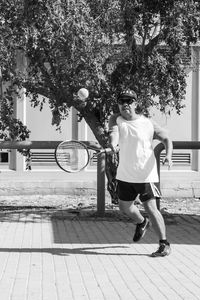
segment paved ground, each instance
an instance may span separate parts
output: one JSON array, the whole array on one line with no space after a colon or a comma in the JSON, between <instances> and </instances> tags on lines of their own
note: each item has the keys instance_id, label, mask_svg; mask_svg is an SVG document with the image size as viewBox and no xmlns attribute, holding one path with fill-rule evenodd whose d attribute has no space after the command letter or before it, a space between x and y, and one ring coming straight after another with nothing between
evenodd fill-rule
<instances>
[{"instance_id":1,"label":"paved ground","mask_svg":"<svg viewBox=\"0 0 200 300\"><path fill-rule=\"evenodd\" d=\"M22 196L10 197L0 196L1 209L0 216L0 300L66 300L71 299L80 300L84 299L97 300L105 299L110 300L120 299L125 300L144 300L151 299L159 300L200 299L200 240L199 236L200 218L199 199L175 199L161 204L167 226L168 235L172 244L172 252L169 257L161 258L151 258L149 254L157 248L157 242L153 230L149 230L142 241L138 243L132 243L132 238L134 226L130 220L119 214L118 209L107 203L105 217L101 218L95 215L95 196L85 199L79 196L68 198L64 196Z\"/></svg>"}]
</instances>

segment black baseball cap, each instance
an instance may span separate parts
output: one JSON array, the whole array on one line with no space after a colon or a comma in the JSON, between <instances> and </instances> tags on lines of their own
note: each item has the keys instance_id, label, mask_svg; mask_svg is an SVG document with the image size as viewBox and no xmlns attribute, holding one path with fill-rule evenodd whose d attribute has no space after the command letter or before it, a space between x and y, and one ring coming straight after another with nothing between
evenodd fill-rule
<instances>
[{"instance_id":1,"label":"black baseball cap","mask_svg":"<svg viewBox=\"0 0 200 300\"><path fill-rule=\"evenodd\" d=\"M137 100L137 94L132 90L125 90L121 92L118 98L118 101L123 101L124 98L124 100L127 99Z\"/></svg>"}]
</instances>

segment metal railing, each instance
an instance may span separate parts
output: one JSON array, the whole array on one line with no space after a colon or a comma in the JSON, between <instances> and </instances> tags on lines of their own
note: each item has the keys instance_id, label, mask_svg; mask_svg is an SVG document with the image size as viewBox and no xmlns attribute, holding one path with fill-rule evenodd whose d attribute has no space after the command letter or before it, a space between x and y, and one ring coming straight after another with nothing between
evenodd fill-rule
<instances>
[{"instance_id":1,"label":"metal railing","mask_svg":"<svg viewBox=\"0 0 200 300\"><path fill-rule=\"evenodd\" d=\"M105 167L106 161L104 152L100 155L98 155L97 166L97 213L99 216L103 216L105 212ZM0 143L0 149L15 149L19 150L38 149L55 149L61 141L11 141L4 141ZM173 141L173 149L200 149L200 141ZM159 178L159 186L160 184L160 157L161 153L164 149L164 145L161 143L159 143L154 150L156 158ZM160 210L160 199L157 199L157 205Z\"/></svg>"},{"instance_id":2,"label":"metal railing","mask_svg":"<svg viewBox=\"0 0 200 300\"><path fill-rule=\"evenodd\" d=\"M0 149L15 149L19 150L28 149L55 149L57 146L61 141L1 141L0 144Z\"/></svg>"},{"instance_id":3,"label":"metal railing","mask_svg":"<svg viewBox=\"0 0 200 300\"><path fill-rule=\"evenodd\" d=\"M105 154L102 153L101 155L98 155L97 164L97 213L99 216L103 216L105 212ZM57 146L61 141L1 141L0 144L0 149L13 149L22 150L41 149L55 149ZM83 141L85 144L89 146L91 144L94 148L95 146L99 148L98 144L94 142Z\"/></svg>"}]
</instances>

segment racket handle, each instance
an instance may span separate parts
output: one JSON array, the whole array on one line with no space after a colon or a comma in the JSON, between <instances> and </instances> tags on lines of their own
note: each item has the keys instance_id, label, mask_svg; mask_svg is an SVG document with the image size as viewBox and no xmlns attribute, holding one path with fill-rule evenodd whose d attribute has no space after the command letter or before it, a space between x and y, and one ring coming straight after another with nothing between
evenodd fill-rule
<instances>
[{"instance_id":1,"label":"racket handle","mask_svg":"<svg viewBox=\"0 0 200 300\"><path fill-rule=\"evenodd\" d=\"M114 153L114 151L109 147L107 148L105 148L99 152L109 154L111 153ZM119 147L116 147L116 151L115 152L119 152Z\"/></svg>"}]
</instances>

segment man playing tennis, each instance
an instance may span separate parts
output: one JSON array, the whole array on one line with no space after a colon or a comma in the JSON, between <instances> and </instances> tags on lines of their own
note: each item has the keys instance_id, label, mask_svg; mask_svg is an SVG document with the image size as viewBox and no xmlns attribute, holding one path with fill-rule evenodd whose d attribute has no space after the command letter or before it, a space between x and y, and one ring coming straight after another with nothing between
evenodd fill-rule
<instances>
[{"instance_id":1,"label":"man playing tennis","mask_svg":"<svg viewBox=\"0 0 200 300\"><path fill-rule=\"evenodd\" d=\"M173 148L172 143L166 131L148 118L136 112L137 103L136 105L137 96L134 91L128 90L121 93L118 100L119 113L111 115L109 122L110 146L114 152L119 145L119 163L116 178L118 182L118 187L119 207L121 211L129 216L137 223L133 241L137 242L143 237L150 225L150 221L159 239L159 249L152 254L153 257L169 255L171 251L169 242L167 241L165 223L162 215L158 209L156 203L156 198L160 197L161 195L156 184L159 180L157 170L156 161L152 144L153 139L158 139L165 145L166 153L163 163L167 162L170 168L172 165L171 157ZM140 211L134 203L134 201L138 195L149 217L143 217Z\"/></svg>"}]
</instances>

